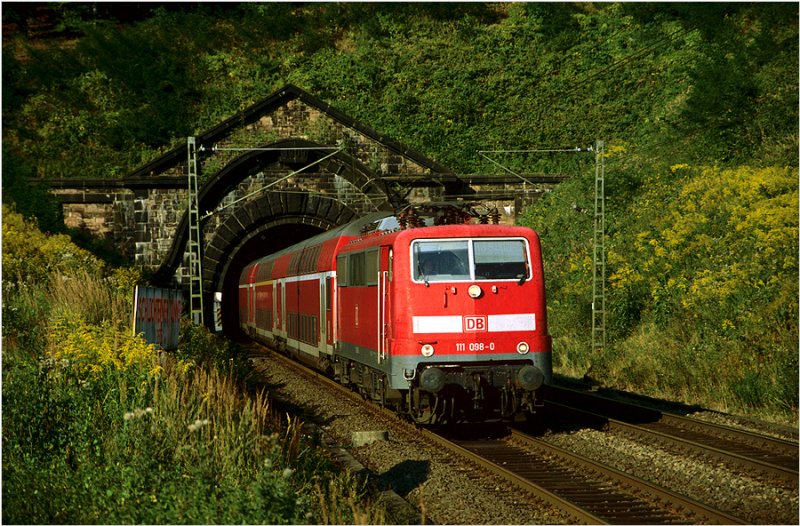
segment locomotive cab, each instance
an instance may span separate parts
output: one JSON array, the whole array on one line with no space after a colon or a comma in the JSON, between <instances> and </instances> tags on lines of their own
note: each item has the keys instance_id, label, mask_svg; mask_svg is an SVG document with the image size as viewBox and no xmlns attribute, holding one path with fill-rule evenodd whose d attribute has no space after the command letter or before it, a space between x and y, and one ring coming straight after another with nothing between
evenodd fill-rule
<instances>
[{"instance_id":1,"label":"locomotive cab","mask_svg":"<svg viewBox=\"0 0 800 526\"><path fill-rule=\"evenodd\" d=\"M535 411L540 403L535 393L543 384L551 381L550 338L548 334L538 238L534 232L525 228L482 225L455 225L408 230L396 237L393 285L394 311L403 315L395 318L392 345L393 370L403 372L392 379L394 384L405 383L404 410L416 421L427 423L467 420L507 419Z\"/></svg>"}]
</instances>

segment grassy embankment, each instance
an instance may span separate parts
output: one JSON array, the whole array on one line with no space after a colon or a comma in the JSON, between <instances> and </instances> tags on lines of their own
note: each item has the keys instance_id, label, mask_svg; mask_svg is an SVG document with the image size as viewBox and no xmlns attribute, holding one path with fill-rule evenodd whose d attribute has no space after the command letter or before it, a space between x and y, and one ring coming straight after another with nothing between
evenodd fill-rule
<instances>
[{"instance_id":1,"label":"grassy embankment","mask_svg":"<svg viewBox=\"0 0 800 526\"><path fill-rule=\"evenodd\" d=\"M383 510L351 477L336 470L314 443L301 435L301 421L276 414L265 391L246 388L247 368L241 350L188 323L183 329L178 352L167 356L130 333L132 289L138 274L129 270L108 268L63 235L45 236L18 214L3 207L3 523L154 523L383 523Z\"/></svg>"},{"instance_id":2,"label":"grassy embankment","mask_svg":"<svg viewBox=\"0 0 800 526\"><path fill-rule=\"evenodd\" d=\"M592 177L571 181L529 211L523 222L537 229L544 238L547 278L550 289L550 320L554 334L554 369L578 377L591 368L591 376L609 386L701 405L713 409L740 413L796 424L798 379L797 274L798 255L797 170L792 167L718 169L676 165L661 173L647 174L648 187L631 200L609 200L607 212L616 216L606 242L609 272L607 289L608 345L602 356L591 355L591 325L592 227L591 203L571 218L551 211L574 199L583 204L591 194ZM547 249L550 245L570 246L571 250Z\"/></svg>"}]
</instances>

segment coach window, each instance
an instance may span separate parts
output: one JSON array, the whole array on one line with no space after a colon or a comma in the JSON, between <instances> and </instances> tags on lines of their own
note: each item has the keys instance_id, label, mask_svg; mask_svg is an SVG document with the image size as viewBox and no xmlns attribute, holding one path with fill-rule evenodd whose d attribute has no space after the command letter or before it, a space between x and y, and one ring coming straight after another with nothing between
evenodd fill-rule
<instances>
[{"instance_id":1,"label":"coach window","mask_svg":"<svg viewBox=\"0 0 800 526\"><path fill-rule=\"evenodd\" d=\"M297 274L302 274L307 272L308 262L309 257L310 253L308 249L302 250L299 262L297 266Z\"/></svg>"},{"instance_id":2,"label":"coach window","mask_svg":"<svg viewBox=\"0 0 800 526\"><path fill-rule=\"evenodd\" d=\"M325 298L326 304L325 306L327 311L332 310L332 277L328 276L325 280Z\"/></svg>"},{"instance_id":3,"label":"coach window","mask_svg":"<svg viewBox=\"0 0 800 526\"><path fill-rule=\"evenodd\" d=\"M290 261L288 272L289 275L295 275L298 273L298 269L300 261L302 255L302 251L301 253L295 253L292 257Z\"/></svg>"}]
</instances>

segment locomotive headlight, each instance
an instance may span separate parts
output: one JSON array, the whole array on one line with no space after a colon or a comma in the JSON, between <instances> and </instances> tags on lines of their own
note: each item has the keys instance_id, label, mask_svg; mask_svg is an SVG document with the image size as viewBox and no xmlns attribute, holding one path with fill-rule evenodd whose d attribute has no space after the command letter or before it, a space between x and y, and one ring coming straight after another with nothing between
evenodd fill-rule
<instances>
[{"instance_id":1,"label":"locomotive headlight","mask_svg":"<svg viewBox=\"0 0 800 526\"><path fill-rule=\"evenodd\" d=\"M421 347L421 354L425 357L429 357L433 355L435 350L433 346L430 344L426 344Z\"/></svg>"},{"instance_id":2,"label":"locomotive headlight","mask_svg":"<svg viewBox=\"0 0 800 526\"><path fill-rule=\"evenodd\" d=\"M529 345L525 342L519 342L517 346L517 352L520 354L526 354L530 351Z\"/></svg>"},{"instance_id":3,"label":"locomotive headlight","mask_svg":"<svg viewBox=\"0 0 800 526\"><path fill-rule=\"evenodd\" d=\"M473 284L468 289L468 294L471 298L475 299L479 298L482 294L483 292L479 285Z\"/></svg>"}]
</instances>

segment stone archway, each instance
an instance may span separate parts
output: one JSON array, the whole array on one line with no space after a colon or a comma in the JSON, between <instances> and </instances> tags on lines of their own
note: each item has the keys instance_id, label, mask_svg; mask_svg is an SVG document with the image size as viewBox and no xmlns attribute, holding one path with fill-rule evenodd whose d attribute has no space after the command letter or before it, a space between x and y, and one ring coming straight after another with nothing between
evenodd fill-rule
<instances>
[{"instance_id":1,"label":"stone archway","mask_svg":"<svg viewBox=\"0 0 800 526\"><path fill-rule=\"evenodd\" d=\"M222 326L225 334L235 334L238 330L237 306L238 296L238 278L244 266L253 260L275 252L334 227L348 222L357 216L354 212L334 201L311 196L300 196L289 203L281 203L281 196L273 194L250 203L228 219L209 244L203 258L204 307L206 320L212 320L213 312L212 302L216 293L222 293Z\"/></svg>"},{"instance_id":2,"label":"stone archway","mask_svg":"<svg viewBox=\"0 0 800 526\"><path fill-rule=\"evenodd\" d=\"M468 184L445 167L409 147L387 137L297 87L289 85L134 170L114 184L124 191L87 196L107 204L102 210L124 249L142 267L155 271L151 280L155 285L187 287L192 279L186 249L189 237L188 190L187 175L197 169L201 187L198 196L203 273L201 277L205 318L210 325L213 294L222 290L235 272L231 263L240 261L257 235L277 232L293 242L367 213L400 208L408 201L440 200L443 195L465 196L474 193ZM70 199L88 203L86 191Z\"/></svg>"},{"instance_id":3,"label":"stone archway","mask_svg":"<svg viewBox=\"0 0 800 526\"><path fill-rule=\"evenodd\" d=\"M186 214L189 166L197 167L201 185L200 213L214 216L206 219L202 245L220 247L214 240L219 230L227 229L226 222L233 212L252 199L239 199L260 187L280 196L280 202L291 208L293 200L314 198L335 200L358 216L377 210L396 208L408 201L419 202L473 197L475 193L469 183L425 155L381 133L295 86L287 85L265 98L192 137L196 150L187 141L138 167L119 179L72 179L49 182L62 205L66 224L85 226L92 234L112 241L118 251L139 267L153 273L152 282L157 285L186 287L188 283L188 262L184 257L189 232ZM328 213L312 206L307 217L325 217ZM295 181L290 184L272 185L284 176ZM291 177L296 170L304 171L301 177ZM252 180L248 188L243 188L249 176ZM206 282L204 291L215 288ZM304 170L316 160L313 169Z\"/></svg>"},{"instance_id":4,"label":"stone archway","mask_svg":"<svg viewBox=\"0 0 800 526\"><path fill-rule=\"evenodd\" d=\"M312 172L302 174L308 179L302 188L295 182L289 182L291 189L279 187L262 196L234 200L235 206L228 205L225 212L204 225L204 236L213 266L226 252L220 247L234 242L241 234L242 226L253 224L256 218L288 215L307 216L340 225L344 216L349 219L357 215L380 209L390 209L403 203L380 178L375 177L371 170L345 151L340 151L314 167ZM232 160L204 183L199 193L200 217L212 214L229 198L242 191L240 187L248 178L258 175L270 167L278 167L286 172L303 163L307 164L324 157L329 153L329 147L301 139L285 139L246 153ZM183 213L167 255L155 275L155 281L169 283L180 266L184 264L184 255L189 233L188 214ZM361 203L356 205L341 203L334 205L341 196L321 186L333 179L346 182L350 191ZM208 291L214 288L209 279L214 275L204 272L204 290ZM304 152L301 158L285 155L293 149Z\"/></svg>"}]
</instances>

